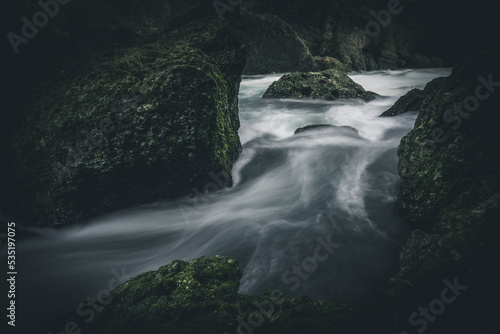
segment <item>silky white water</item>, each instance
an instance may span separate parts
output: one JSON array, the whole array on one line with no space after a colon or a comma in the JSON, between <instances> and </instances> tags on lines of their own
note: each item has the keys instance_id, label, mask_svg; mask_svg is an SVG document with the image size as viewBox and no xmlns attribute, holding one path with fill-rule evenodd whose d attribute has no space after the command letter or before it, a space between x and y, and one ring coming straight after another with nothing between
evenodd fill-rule
<instances>
[{"instance_id":1,"label":"silky white water","mask_svg":"<svg viewBox=\"0 0 500 334\"><path fill-rule=\"evenodd\" d=\"M35 236L19 241L18 246L17 323L20 330L43 330L57 316L74 309L89 298L94 300L113 278L124 274L128 276L155 269L177 259L187 260L202 256L231 255L239 261L243 274L239 293L258 294L277 287L291 296L307 295L321 299L363 305L376 303L397 268L398 250L409 230L398 215L395 206L399 182L396 151L401 138L413 127L416 114L407 114L390 118L377 117L411 88L422 88L433 78L450 75L450 69L423 69L374 72L351 74L351 78L363 86L383 96L369 103L356 100L335 101L261 100L264 90L281 75L252 76L243 78L240 90L240 135L244 150L233 168L234 186L208 195L149 205L110 214L83 225L60 230L38 229ZM354 127L357 131L346 128L337 128L293 134L295 129L311 124L326 124ZM320 255L329 257L321 261L312 260L319 245L329 242L337 245L331 255L323 248ZM91 306L83 305L81 310L88 310Z\"/></svg>"}]
</instances>

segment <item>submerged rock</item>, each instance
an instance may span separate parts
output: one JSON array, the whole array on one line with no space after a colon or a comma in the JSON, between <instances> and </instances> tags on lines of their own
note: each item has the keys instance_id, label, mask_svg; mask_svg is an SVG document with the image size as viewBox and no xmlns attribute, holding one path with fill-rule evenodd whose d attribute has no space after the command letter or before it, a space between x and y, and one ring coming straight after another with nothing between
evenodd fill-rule
<instances>
[{"instance_id":1,"label":"submerged rock","mask_svg":"<svg viewBox=\"0 0 500 334\"><path fill-rule=\"evenodd\" d=\"M188 262L182 261L175 261L154 271L147 272L132 278L115 289L104 302L95 305L102 308L95 319L87 324L88 316L83 317L76 312L60 319L51 329L56 332L70 322L77 324L85 334L120 334L193 333L203 333L212 334L260 331L264 333L323 333L327 332L350 333L364 333L367 324L361 319L361 314L348 306L312 300L306 297L298 298L288 298L279 290L271 291L262 296L245 296L237 293L242 275L237 261L231 257L215 256L211 258L202 257Z\"/></svg>"},{"instance_id":2,"label":"submerged rock","mask_svg":"<svg viewBox=\"0 0 500 334\"><path fill-rule=\"evenodd\" d=\"M294 135L305 132L327 130L325 131L332 130L346 130L354 134L359 135L358 130L352 127L348 126L337 126L326 124L313 124L315 125L310 125L296 129L294 133Z\"/></svg>"},{"instance_id":3,"label":"submerged rock","mask_svg":"<svg viewBox=\"0 0 500 334\"><path fill-rule=\"evenodd\" d=\"M356 83L345 74L335 69L331 69L322 72L294 73L285 74L279 80L272 83L263 96L263 98L281 98L312 99L335 100L341 99L358 98L366 101L370 101L376 98L378 94L365 90L362 86Z\"/></svg>"},{"instance_id":4,"label":"submerged rock","mask_svg":"<svg viewBox=\"0 0 500 334\"><path fill-rule=\"evenodd\" d=\"M214 15L197 16L182 22L169 34L161 38L129 42L135 46L106 48L65 66L61 65L47 77L33 78L37 91L30 95L30 101L23 112L26 117L24 125L12 135L11 149L14 155L12 177L17 188L13 192L10 208L18 219L27 223L49 225L71 223L125 207L186 195L196 188L202 191L211 180L210 175L228 171L240 150L237 98L245 56L237 24L229 20L222 21ZM225 185L231 185L231 176L226 172Z\"/></svg>"}]
</instances>

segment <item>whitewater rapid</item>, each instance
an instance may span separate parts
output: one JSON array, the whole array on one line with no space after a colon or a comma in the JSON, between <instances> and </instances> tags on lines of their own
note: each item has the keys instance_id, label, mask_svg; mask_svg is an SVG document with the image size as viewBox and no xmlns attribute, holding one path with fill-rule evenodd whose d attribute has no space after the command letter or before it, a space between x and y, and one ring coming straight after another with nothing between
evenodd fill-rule
<instances>
[{"instance_id":1,"label":"whitewater rapid","mask_svg":"<svg viewBox=\"0 0 500 334\"><path fill-rule=\"evenodd\" d=\"M256 294L278 288L291 296L308 295L315 298L361 305L376 302L397 268L397 253L409 230L394 208L399 182L396 151L402 137L413 127L417 115L411 113L390 118L377 117L402 95L414 88L422 88L433 78L450 75L451 69L424 69L415 70L382 71L350 74L353 80L383 97L370 102L355 100L327 101L261 100L264 90L281 75L272 75L244 77L240 89L240 135L244 150L233 168L234 187L193 198L186 197L175 201L155 203L106 215L81 226L73 226L63 230L34 229L35 236L21 240L18 244L18 323L21 327L30 324L38 330L46 328L52 319L97 296L101 290L106 289L111 279L122 280L145 271L154 270L177 259L187 260L202 256L231 255L239 261L243 274L239 293ZM354 127L357 131L341 128L293 134L296 129L311 124L325 124ZM323 260L312 260L320 245Z\"/></svg>"}]
</instances>

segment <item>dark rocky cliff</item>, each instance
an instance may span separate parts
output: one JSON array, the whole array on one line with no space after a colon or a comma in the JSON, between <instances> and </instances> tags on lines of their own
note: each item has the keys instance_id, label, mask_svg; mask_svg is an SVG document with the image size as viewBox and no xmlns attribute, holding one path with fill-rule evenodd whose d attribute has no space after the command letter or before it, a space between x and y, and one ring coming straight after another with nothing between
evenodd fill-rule
<instances>
[{"instance_id":1,"label":"dark rocky cliff","mask_svg":"<svg viewBox=\"0 0 500 334\"><path fill-rule=\"evenodd\" d=\"M242 17L242 23L245 36L246 45L248 49L248 59L244 70L244 74L256 74L277 72L281 73L295 71L310 71L317 70L318 68L309 50L305 44L290 25L275 15L270 13L262 14L255 14L245 11Z\"/></svg>"},{"instance_id":2,"label":"dark rocky cliff","mask_svg":"<svg viewBox=\"0 0 500 334\"><path fill-rule=\"evenodd\" d=\"M422 55L422 42L429 37L424 29L427 25L424 19L416 15L416 10L412 4L399 2L398 6L388 7L388 1L366 1L362 0L352 1L275 1L271 2L255 0L243 3L244 8L255 13L270 13L275 14L288 23L306 45L322 69L327 69L326 65L331 63L330 58L341 62L346 70L366 70L427 67L442 66L442 62L438 57L434 57L432 52L426 52L426 56ZM280 48L284 52L293 52L292 50ZM305 71L297 68L293 71ZM385 11L388 15L380 14ZM277 44L274 48L279 49Z\"/></svg>"}]
</instances>

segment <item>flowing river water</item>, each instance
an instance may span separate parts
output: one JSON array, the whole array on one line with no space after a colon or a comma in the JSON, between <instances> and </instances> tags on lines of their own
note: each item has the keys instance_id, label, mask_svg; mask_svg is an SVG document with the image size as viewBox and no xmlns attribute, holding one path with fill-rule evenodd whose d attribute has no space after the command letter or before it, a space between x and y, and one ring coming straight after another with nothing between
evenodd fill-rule
<instances>
[{"instance_id":1,"label":"flowing river water","mask_svg":"<svg viewBox=\"0 0 500 334\"><path fill-rule=\"evenodd\" d=\"M17 246L17 325L19 332L43 332L54 318L79 306L86 320L92 314L89 300L101 297L101 292L134 275L157 268L177 259L187 260L202 256L231 255L239 261L243 274L239 292L245 294L260 294L268 290L280 288L290 296L308 295L314 298L363 306L375 304L387 287L389 279L397 270L398 252L410 229L398 215L394 205L400 180L397 171L397 148L402 137L412 129L416 114L406 114L390 118L377 117L411 88L422 88L433 78L450 75L450 69L422 69L415 70L382 71L350 74L351 78L365 88L384 96L368 103L356 100L326 101L262 100L262 94L280 75L251 76L243 78L240 90L240 134L243 151L233 170L234 186L199 198L156 203L107 215L82 226L69 227L63 230L35 229L33 236L20 241ZM294 134L295 129L311 124L328 124L355 128L333 128Z\"/></svg>"}]
</instances>

